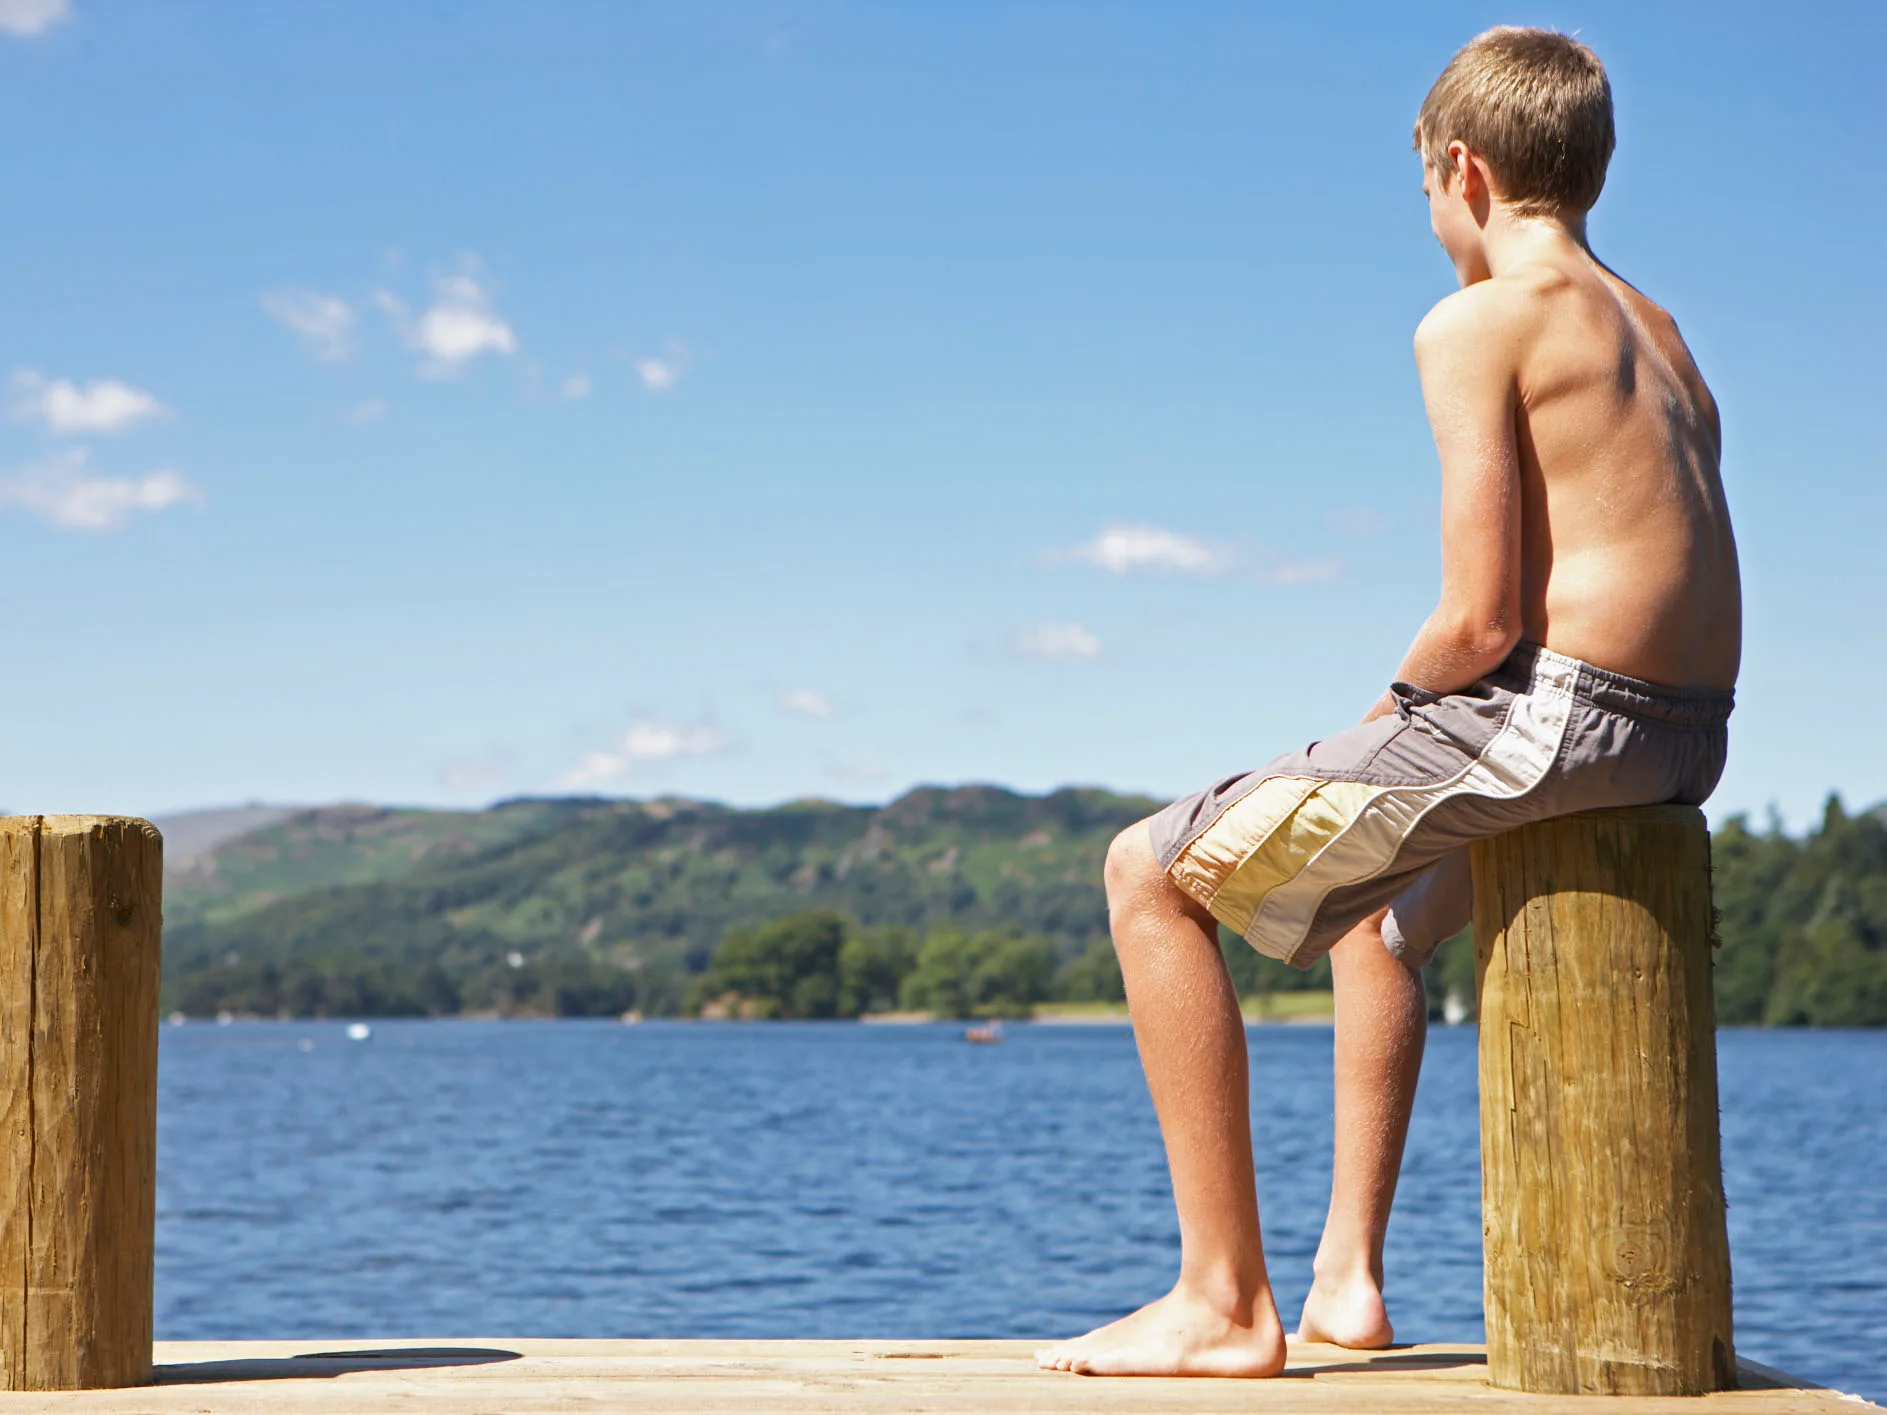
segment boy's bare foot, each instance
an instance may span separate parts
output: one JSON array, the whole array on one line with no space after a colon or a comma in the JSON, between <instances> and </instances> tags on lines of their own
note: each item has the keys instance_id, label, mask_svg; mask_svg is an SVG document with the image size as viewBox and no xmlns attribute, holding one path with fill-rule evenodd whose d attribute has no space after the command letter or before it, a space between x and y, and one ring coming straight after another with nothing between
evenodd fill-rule
<instances>
[{"instance_id":1,"label":"boy's bare foot","mask_svg":"<svg viewBox=\"0 0 1887 1415\"><path fill-rule=\"evenodd\" d=\"M1172 1293L1117 1321L1077 1339L1037 1351L1036 1358L1039 1367L1087 1375L1152 1376L1267 1377L1277 1375L1284 1367L1286 1350L1282 1327L1267 1293L1258 1300L1246 1323L1181 1286Z\"/></svg>"},{"instance_id":2,"label":"boy's bare foot","mask_svg":"<svg viewBox=\"0 0 1887 1415\"><path fill-rule=\"evenodd\" d=\"M1393 1340L1393 1331L1379 1285L1366 1273L1347 1279L1317 1277L1306 1300L1294 1340L1329 1343L1352 1349L1373 1350L1389 1347Z\"/></svg>"}]
</instances>

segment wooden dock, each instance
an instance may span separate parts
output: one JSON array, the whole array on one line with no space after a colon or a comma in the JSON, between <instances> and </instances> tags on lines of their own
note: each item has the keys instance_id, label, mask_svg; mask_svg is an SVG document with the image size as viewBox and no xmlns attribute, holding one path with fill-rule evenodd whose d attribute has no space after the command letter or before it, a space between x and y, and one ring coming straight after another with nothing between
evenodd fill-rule
<instances>
[{"instance_id":1,"label":"wooden dock","mask_svg":"<svg viewBox=\"0 0 1887 1415\"><path fill-rule=\"evenodd\" d=\"M1189 1415L1263 1415L1267 1412L1369 1412L1373 1415L1520 1411L1631 1415L1781 1415L1785 1412L1855 1412L1880 1408L1744 1363L1743 1389L1700 1397L1608 1398L1519 1395L1490 1388L1480 1346L1428 1345L1365 1354L1322 1345L1295 1345L1286 1375L1271 1381L1099 1379L1038 1371L1031 1358L1036 1343L1013 1341L480 1340L456 1341L262 1342L159 1342L155 1386L142 1389L0 1394L0 1412L213 1412L217 1415L394 1411L417 1415L584 1410L639 1412L856 1412L861 1415L911 1411L992 1415L1002 1412L1185 1412Z\"/></svg>"}]
</instances>

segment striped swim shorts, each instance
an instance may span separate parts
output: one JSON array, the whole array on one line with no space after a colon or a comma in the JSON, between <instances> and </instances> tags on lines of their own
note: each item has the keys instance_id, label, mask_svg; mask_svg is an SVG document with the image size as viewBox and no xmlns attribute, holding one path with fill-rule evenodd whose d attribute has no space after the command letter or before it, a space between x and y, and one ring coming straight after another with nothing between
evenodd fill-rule
<instances>
[{"instance_id":1,"label":"striped swim shorts","mask_svg":"<svg viewBox=\"0 0 1887 1415\"><path fill-rule=\"evenodd\" d=\"M1361 920L1388 904L1384 938L1391 951L1416 968L1469 922L1473 906L1467 844L1529 822L1582 810L1675 802L1700 805L1714 788L1725 763L1731 691L1673 689L1606 671L1535 645L1523 644L1494 672L1469 689L1440 696L1402 683L1391 685L1396 711L1172 803L1151 820L1153 850L1169 879L1260 952L1298 967L1309 967Z\"/></svg>"}]
</instances>

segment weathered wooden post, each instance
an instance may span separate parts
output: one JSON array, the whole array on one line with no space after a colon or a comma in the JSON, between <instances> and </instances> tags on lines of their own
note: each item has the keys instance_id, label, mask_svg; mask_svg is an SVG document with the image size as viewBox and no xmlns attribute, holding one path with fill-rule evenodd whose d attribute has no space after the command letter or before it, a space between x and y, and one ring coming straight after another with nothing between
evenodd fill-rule
<instances>
[{"instance_id":1,"label":"weathered wooden post","mask_svg":"<svg viewBox=\"0 0 1887 1415\"><path fill-rule=\"evenodd\" d=\"M146 1385L152 1376L157 1030L161 909L161 841L157 830L142 820L93 816L0 817L0 1390L49 1390Z\"/></svg>"},{"instance_id":2,"label":"weathered wooden post","mask_svg":"<svg viewBox=\"0 0 1887 1415\"><path fill-rule=\"evenodd\" d=\"M1491 1379L1499 1387L1535 1392L1646 1395L1698 1394L1735 1386L1729 1257L1721 1174L1711 963L1712 923L1707 826L1699 810L1666 806L1579 814L1529 826L1474 846L1487 1337Z\"/></svg>"}]
</instances>

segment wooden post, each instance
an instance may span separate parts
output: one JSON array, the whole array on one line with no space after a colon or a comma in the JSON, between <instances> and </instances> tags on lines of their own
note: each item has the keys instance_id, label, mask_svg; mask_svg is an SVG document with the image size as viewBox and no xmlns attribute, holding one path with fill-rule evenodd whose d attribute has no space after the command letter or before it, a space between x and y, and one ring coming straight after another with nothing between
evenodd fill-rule
<instances>
[{"instance_id":1,"label":"wooden post","mask_svg":"<svg viewBox=\"0 0 1887 1415\"><path fill-rule=\"evenodd\" d=\"M1497 1387L1533 1392L1646 1395L1699 1394L1735 1386L1729 1257L1721 1176L1711 963L1712 929L1708 831L1700 811L1665 806L1579 814L1532 825L1473 846L1478 980L1486 1319L1490 1375Z\"/></svg>"},{"instance_id":2,"label":"wooden post","mask_svg":"<svg viewBox=\"0 0 1887 1415\"><path fill-rule=\"evenodd\" d=\"M148 1384L152 1373L157 1028L161 910L161 839L154 828L142 820L93 816L0 817L0 1390L59 1390Z\"/></svg>"}]
</instances>

